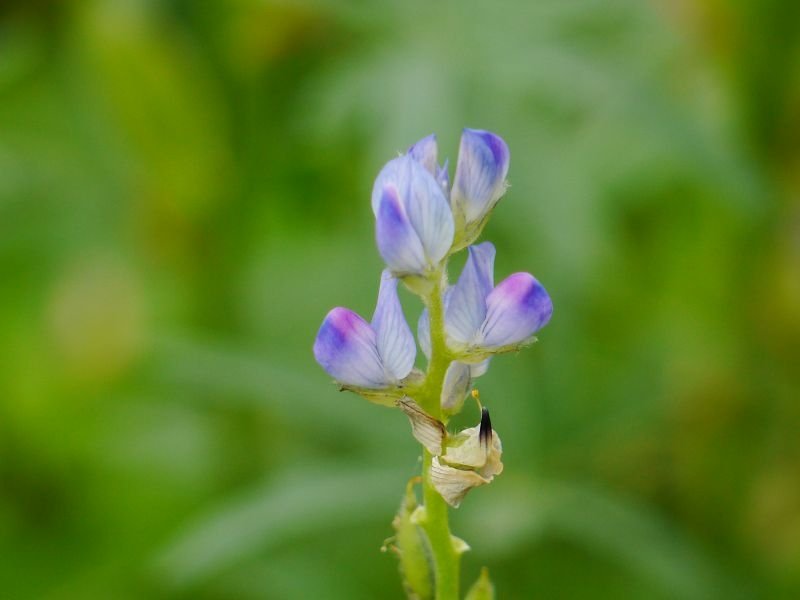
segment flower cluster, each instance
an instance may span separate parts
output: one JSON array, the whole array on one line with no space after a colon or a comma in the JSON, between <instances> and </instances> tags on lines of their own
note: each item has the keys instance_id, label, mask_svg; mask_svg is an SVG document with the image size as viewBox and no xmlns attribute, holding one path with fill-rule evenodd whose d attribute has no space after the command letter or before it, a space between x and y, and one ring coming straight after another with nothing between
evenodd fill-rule
<instances>
[{"instance_id":1,"label":"flower cluster","mask_svg":"<svg viewBox=\"0 0 800 600\"><path fill-rule=\"evenodd\" d=\"M519 271L494 284L495 247L489 242L473 245L505 190L510 157L508 147L500 137L487 131L464 129L451 186L446 162L440 167L436 137L431 135L415 143L406 153L388 162L378 174L372 192L377 248L387 267L381 275L377 304L370 323L350 309L338 307L330 311L321 325L313 348L316 361L343 387L376 402L399 407L410 419L413 433L432 456L429 479L445 500L456 507L470 488L487 483L502 470L500 440L489 424L488 411L483 411L481 425L450 435L446 429L447 418L460 411L476 377L485 373L493 356L517 350L534 340L533 335L550 320L553 305L543 286L532 275ZM423 299L424 306L416 329L419 345L428 360L427 374L415 368L417 346L398 297L398 280ZM456 284L447 283L446 266L449 257L466 247L468 257Z\"/></svg>"}]
</instances>

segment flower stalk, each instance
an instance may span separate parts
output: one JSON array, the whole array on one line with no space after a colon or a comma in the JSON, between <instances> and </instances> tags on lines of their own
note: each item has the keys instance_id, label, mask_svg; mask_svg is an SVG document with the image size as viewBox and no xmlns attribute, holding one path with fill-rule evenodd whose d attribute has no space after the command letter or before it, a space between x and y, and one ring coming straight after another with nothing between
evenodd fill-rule
<instances>
[{"instance_id":1,"label":"flower stalk","mask_svg":"<svg viewBox=\"0 0 800 600\"><path fill-rule=\"evenodd\" d=\"M446 371L452 359L446 345L444 316L443 289L446 283L446 263L441 270L437 271L432 278L433 282L430 292L423 300L429 312L431 332L431 353L420 399L422 406L431 416L442 421L447 425L447 420L442 418L440 402Z\"/></svg>"},{"instance_id":2,"label":"flower stalk","mask_svg":"<svg viewBox=\"0 0 800 600\"><path fill-rule=\"evenodd\" d=\"M422 526L429 539L434 566L435 596L436 600L458 600L459 594L460 555L453 542L453 537L449 528L448 505L432 484L430 476L433 455L427 450L423 448L423 495L425 510L424 520Z\"/></svg>"},{"instance_id":3,"label":"flower stalk","mask_svg":"<svg viewBox=\"0 0 800 600\"><path fill-rule=\"evenodd\" d=\"M457 600L459 596L460 555L456 550L449 527L448 507L442 496L436 491L431 480L432 454L423 446L422 484L425 514L422 526L428 537L434 564L435 588L435 600ZM425 301L430 317L431 339L431 355L422 394L420 398L423 407L430 415L446 424L446 419L442 418L440 403L445 376L450 360L445 338L443 293L446 265L436 273L433 286Z\"/></svg>"}]
</instances>

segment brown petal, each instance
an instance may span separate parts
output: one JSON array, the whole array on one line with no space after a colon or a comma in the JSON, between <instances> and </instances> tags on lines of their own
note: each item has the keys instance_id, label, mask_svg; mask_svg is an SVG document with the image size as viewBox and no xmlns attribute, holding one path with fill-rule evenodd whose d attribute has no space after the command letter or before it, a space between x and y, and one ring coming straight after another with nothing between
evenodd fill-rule
<instances>
[{"instance_id":1,"label":"brown petal","mask_svg":"<svg viewBox=\"0 0 800 600\"><path fill-rule=\"evenodd\" d=\"M438 457L442 452L442 444L446 434L444 425L424 411L421 407L408 397L398 399L397 404L400 408L409 418L411 424L413 436L433 455Z\"/></svg>"}]
</instances>

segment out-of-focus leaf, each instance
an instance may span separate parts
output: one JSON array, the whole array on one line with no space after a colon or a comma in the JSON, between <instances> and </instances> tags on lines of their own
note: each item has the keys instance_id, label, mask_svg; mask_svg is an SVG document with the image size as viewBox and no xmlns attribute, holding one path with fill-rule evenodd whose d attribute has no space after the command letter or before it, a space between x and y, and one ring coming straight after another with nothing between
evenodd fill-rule
<instances>
[{"instance_id":1,"label":"out-of-focus leaf","mask_svg":"<svg viewBox=\"0 0 800 600\"><path fill-rule=\"evenodd\" d=\"M495 592L494 587L489 577L488 569L485 566L481 571L479 578L475 581L468 591L465 600L495 600Z\"/></svg>"},{"instance_id":2,"label":"out-of-focus leaf","mask_svg":"<svg viewBox=\"0 0 800 600\"><path fill-rule=\"evenodd\" d=\"M682 598L703 598L716 597L720 590L726 590L735 597L739 581L726 578L703 551L688 537L657 514L643 506L589 485L546 481L526 482L518 479L510 483L506 479L502 489L495 489L492 498L478 496L464 506L462 515L466 538L479 554L496 559L518 552L526 545L538 543L549 537L566 540L619 563L638 577L649 579L666 592Z\"/></svg>"},{"instance_id":3,"label":"out-of-focus leaf","mask_svg":"<svg viewBox=\"0 0 800 600\"><path fill-rule=\"evenodd\" d=\"M76 45L89 68L84 76L93 89L101 93L107 109L116 120L130 146L136 177L148 210L162 214L164 219L196 218L210 210L226 183L230 165L225 142L225 123L219 93L204 65L180 37L160 34L154 24L158 16L149 6L142 4L98 3L93 10L82 11L80 43Z\"/></svg>"},{"instance_id":4,"label":"out-of-focus leaf","mask_svg":"<svg viewBox=\"0 0 800 600\"><path fill-rule=\"evenodd\" d=\"M156 572L169 584L181 587L196 585L215 576L248 557L276 551L289 541L326 532L335 535L338 530L355 527L391 516L397 495L396 479L385 469L371 467L355 468L349 465L329 465L325 467L297 469L213 507L189 525L170 542L157 559Z\"/></svg>"},{"instance_id":5,"label":"out-of-focus leaf","mask_svg":"<svg viewBox=\"0 0 800 600\"><path fill-rule=\"evenodd\" d=\"M173 336L161 338L157 343L151 370L153 381L158 386L175 386L182 390L191 389L204 398L197 402L209 402L216 398L229 407L242 404L275 410L288 421L297 420L298 415L303 415L297 426L310 431L336 431L339 436L361 441L378 448L408 441L406 418L398 410L373 406L351 392L330 392L334 385L309 357L308 364L299 368L272 356L264 356L217 342L213 344Z\"/></svg>"}]
</instances>

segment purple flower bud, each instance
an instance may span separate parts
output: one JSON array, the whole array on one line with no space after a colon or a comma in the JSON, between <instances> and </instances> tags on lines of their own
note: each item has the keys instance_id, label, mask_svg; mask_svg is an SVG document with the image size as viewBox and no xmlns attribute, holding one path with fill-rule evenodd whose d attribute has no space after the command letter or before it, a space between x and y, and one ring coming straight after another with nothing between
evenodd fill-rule
<instances>
[{"instance_id":1,"label":"purple flower bud","mask_svg":"<svg viewBox=\"0 0 800 600\"><path fill-rule=\"evenodd\" d=\"M396 384L411 372L416 355L416 348L412 334L403 314L397 294L397 281L385 270L382 275L378 300L371 325L350 309L338 307L331 310L323 321L314 344L314 354L317 361L327 373L342 384L371 389L385 388Z\"/></svg>"},{"instance_id":2,"label":"purple flower bud","mask_svg":"<svg viewBox=\"0 0 800 600\"><path fill-rule=\"evenodd\" d=\"M467 226L481 223L505 191L510 155L508 147L503 139L488 131L469 129L463 129L451 198L452 209Z\"/></svg>"},{"instance_id":3,"label":"purple flower bud","mask_svg":"<svg viewBox=\"0 0 800 600\"><path fill-rule=\"evenodd\" d=\"M454 230L453 217L443 192L433 175L411 156L406 155L390 161L379 174L373 189L372 205L376 218L376 239L379 251L391 271L399 276L411 274L422 275L432 270L445 256L452 245Z\"/></svg>"}]
</instances>

